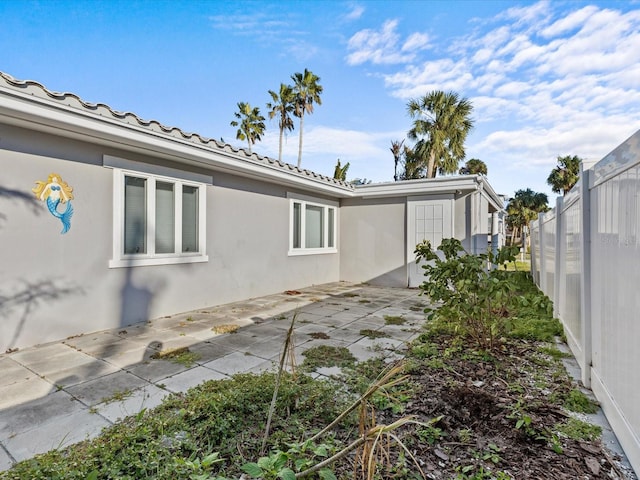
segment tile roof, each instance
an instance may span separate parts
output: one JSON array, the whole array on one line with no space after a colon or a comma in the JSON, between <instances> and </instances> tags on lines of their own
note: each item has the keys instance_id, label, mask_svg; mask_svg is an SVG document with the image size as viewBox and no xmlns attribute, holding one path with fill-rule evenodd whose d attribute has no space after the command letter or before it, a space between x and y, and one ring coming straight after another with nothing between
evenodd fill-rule
<instances>
[{"instance_id":1,"label":"tile roof","mask_svg":"<svg viewBox=\"0 0 640 480\"><path fill-rule=\"evenodd\" d=\"M141 127L152 132L187 141L201 146L205 146L213 150L218 150L234 154L237 158L254 163L268 165L296 175L315 179L354 191L354 186L346 182L322 175L306 169L301 169L296 166L248 151L213 139L204 137L196 133L188 133L177 127L168 127L155 120L145 120L131 112L122 112L112 109L109 105L102 103L91 103L81 99L78 95L71 93L54 92L37 82L29 80L19 80L6 73L0 71L0 78L6 87L37 97L50 99L60 104L99 116L112 118L125 124Z\"/></svg>"}]
</instances>

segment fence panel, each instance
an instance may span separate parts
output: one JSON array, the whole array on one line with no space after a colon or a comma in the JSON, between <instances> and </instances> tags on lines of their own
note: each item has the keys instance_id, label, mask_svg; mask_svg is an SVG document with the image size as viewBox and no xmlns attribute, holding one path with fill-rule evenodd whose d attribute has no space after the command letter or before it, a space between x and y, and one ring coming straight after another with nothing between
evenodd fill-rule
<instances>
[{"instance_id":1,"label":"fence panel","mask_svg":"<svg viewBox=\"0 0 640 480\"><path fill-rule=\"evenodd\" d=\"M590 169L584 171L578 184L562 199L558 201L556 209L542 215L531 225L532 234L532 273L537 285L554 301L555 311L565 327L568 342L582 370L582 382L591 386L629 459L636 472L640 472L640 318L640 174L640 130ZM540 245L533 243L534 237Z\"/></svg>"},{"instance_id":2,"label":"fence panel","mask_svg":"<svg viewBox=\"0 0 640 480\"><path fill-rule=\"evenodd\" d=\"M543 214L540 218L541 241L542 247L540 260L543 264L541 270L541 289L546 295L553 299L554 297L554 291L556 267L556 218L555 209Z\"/></svg>"},{"instance_id":3,"label":"fence panel","mask_svg":"<svg viewBox=\"0 0 640 480\"><path fill-rule=\"evenodd\" d=\"M582 244L581 211L581 201L580 194L583 186L580 181L564 199L562 203L560 225L560 242L562 242L562 253L558 259L558 263L562 265L561 269L562 273L559 283L559 290L556 295L557 314L564 325L569 344L582 370L590 368L584 355L583 330L581 321L582 307L581 286L583 269L581 251Z\"/></svg>"},{"instance_id":4,"label":"fence panel","mask_svg":"<svg viewBox=\"0 0 640 480\"><path fill-rule=\"evenodd\" d=\"M640 285L640 155L640 131L594 166L593 181L590 189L591 201L591 307L593 363L591 371L592 386L636 471L640 468L640 355L640 297L638 289Z\"/></svg>"}]
</instances>

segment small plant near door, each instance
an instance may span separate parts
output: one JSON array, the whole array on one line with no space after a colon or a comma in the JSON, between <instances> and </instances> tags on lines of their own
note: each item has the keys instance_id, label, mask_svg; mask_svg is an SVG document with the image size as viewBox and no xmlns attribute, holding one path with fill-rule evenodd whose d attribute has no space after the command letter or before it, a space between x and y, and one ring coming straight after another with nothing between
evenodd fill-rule
<instances>
[{"instance_id":1,"label":"small plant near door","mask_svg":"<svg viewBox=\"0 0 640 480\"><path fill-rule=\"evenodd\" d=\"M516 259L517 247L504 247L495 254L491 253L475 255L467 254L458 238L444 239L438 249L443 255L438 255L427 240L416 246L417 261L424 260L428 262L423 267L426 279L419 287L435 302L443 302L437 310L426 309L430 312L429 318L450 325L455 333L472 339L480 349L491 350L498 348L509 327L509 308L516 300L517 295L516 286L499 268L494 270L486 268L491 264L501 266Z\"/></svg>"}]
</instances>

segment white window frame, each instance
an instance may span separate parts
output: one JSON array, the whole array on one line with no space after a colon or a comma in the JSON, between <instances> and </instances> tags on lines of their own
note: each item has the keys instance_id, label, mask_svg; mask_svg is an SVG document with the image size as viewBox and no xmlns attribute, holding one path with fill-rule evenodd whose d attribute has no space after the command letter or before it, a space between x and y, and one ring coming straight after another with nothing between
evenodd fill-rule
<instances>
[{"instance_id":1,"label":"white window frame","mask_svg":"<svg viewBox=\"0 0 640 480\"><path fill-rule=\"evenodd\" d=\"M338 253L337 245L338 217L339 212L338 203L314 198L301 195L288 193L287 195L290 203L289 210L289 247L288 256ZM305 247L306 241L306 206L310 206L323 208L323 243L324 247L316 248L309 248ZM300 232L300 247L294 248L294 204L301 204ZM329 237L329 210L333 210L333 235L331 239ZM330 239L333 246L329 247Z\"/></svg>"},{"instance_id":2,"label":"white window frame","mask_svg":"<svg viewBox=\"0 0 640 480\"><path fill-rule=\"evenodd\" d=\"M113 251L112 258L109 262L109 268L207 262L206 245L206 183L199 182L188 179L145 172L135 169L113 168ZM124 227L125 215L124 210L125 177L141 178L146 180L146 238L147 252L138 254L124 254ZM155 186L158 181L174 184L174 205L175 253L155 253L155 220L156 190ZM189 186L198 188L198 252L182 252L182 186ZM112 166L106 164L107 157L105 157L105 166ZM177 171L169 173L180 173Z\"/></svg>"}]
</instances>

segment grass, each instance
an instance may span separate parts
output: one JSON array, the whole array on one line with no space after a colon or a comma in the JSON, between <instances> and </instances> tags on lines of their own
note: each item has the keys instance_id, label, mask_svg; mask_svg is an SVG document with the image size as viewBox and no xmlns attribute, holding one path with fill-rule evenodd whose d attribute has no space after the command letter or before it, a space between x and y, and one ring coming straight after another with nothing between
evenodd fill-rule
<instances>
[{"instance_id":1,"label":"grass","mask_svg":"<svg viewBox=\"0 0 640 480\"><path fill-rule=\"evenodd\" d=\"M568 410L574 412L592 414L597 412L598 408L598 404L592 400L579 389L575 388L570 391L565 400L563 406Z\"/></svg>"},{"instance_id":2,"label":"grass","mask_svg":"<svg viewBox=\"0 0 640 480\"><path fill-rule=\"evenodd\" d=\"M406 319L401 316L388 315L384 315L385 324L388 325L401 325L405 323L406 323Z\"/></svg>"},{"instance_id":3,"label":"grass","mask_svg":"<svg viewBox=\"0 0 640 480\"><path fill-rule=\"evenodd\" d=\"M258 458L264 418L273 392L275 376L272 372L259 375L236 375L231 380L206 382L184 394L172 395L152 411L144 411L105 430L101 437L72 446L65 450L55 450L18 464L8 471L0 473L0 480L34 479L70 480L103 479L152 479L163 480L204 478L221 474L231 478L238 478L242 472L239 467L249 458ZM283 447L285 442L292 442L317 428L317 424L327 424L338 415L348 398L336 391L335 387L326 382L317 382L306 376L298 375L295 379L286 373L281 383L273 423L273 432L268 449ZM349 417L344 425L351 429L356 419ZM221 460L211 463L204 460L214 454Z\"/></svg>"},{"instance_id":4,"label":"grass","mask_svg":"<svg viewBox=\"0 0 640 480\"><path fill-rule=\"evenodd\" d=\"M359 330L359 334L367 337L372 339L381 338L387 338L388 336L387 334L379 330L365 329Z\"/></svg>"},{"instance_id":5,"label":"grass","mask_svg":"<svg viewBox=\"0 0 640 480\"><path fill-rule=\"evenodd\" d=\"M212 331L217 334L236 333L239 327L235 324L220 324L222 325L217 325L211 328L211 332Z\"/></svg>"},{"instance_id":6,"label":"grass","mask_svg":"<svg viewBox=\"0 0 640 480\"><path fill-rule=\"evenodd\" d=\"M341 367L350 366L354 364L356 360L351 353L346 347L338 347L326 345L321 345L307 350L302 354L305 358L302 364L302 368L306 371L312 371L318 368L336 366Z\"/></svg>"},{"instance_id":7,"label":"grass","mask_svg":"<svg viewBox=\"0 0 640 480\"><path fill-rule=\"evenodd\" d=\"M601 435L602 431L601 427L573 418L570 418L562 423L556 425L556 431L559 433L564 435L568 438L575 440L585 440L592 441L598 439Z\"/></svg>"},{"instance_id":8,"label":"grass","mask_svg":"<svg viewBox=\"0 0 640 480\"><path fill-rule=\"evenodd\" d=\"M187 367L190 367L201 358L201 355L195 352L191 352L187 347L181 347L183 348L178 348L161 351L156 353L151 356L152 359L160 359L172 361L172 362L183 365Z\"/></svg>"}]
</instances>

